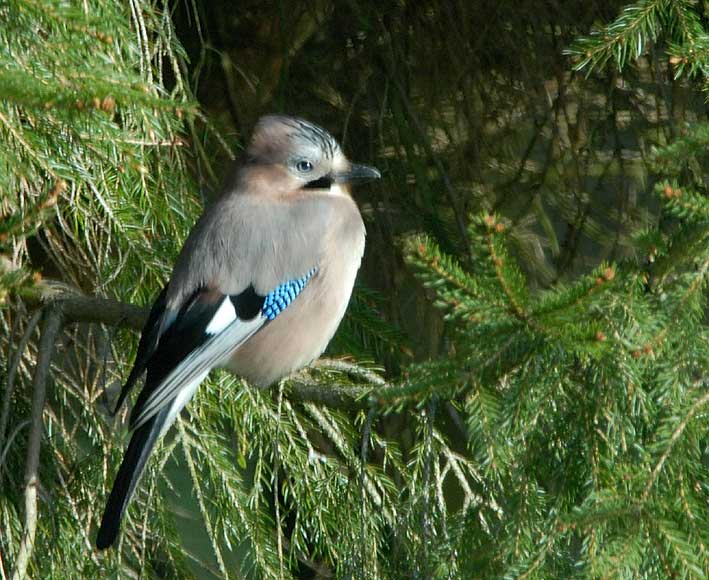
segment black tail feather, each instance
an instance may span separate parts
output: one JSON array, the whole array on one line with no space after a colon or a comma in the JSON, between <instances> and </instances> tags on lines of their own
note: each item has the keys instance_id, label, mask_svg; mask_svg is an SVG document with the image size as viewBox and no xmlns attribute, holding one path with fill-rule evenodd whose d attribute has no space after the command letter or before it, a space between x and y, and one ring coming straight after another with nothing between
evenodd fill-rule
<instances>
[{"instance_id":1,"label":"black tail feather","mask_svg":"<svg viewBox=\"0 0 709 580\"><path fill-rule=\"evenodd\" d=\"M152 450L158 439L169 410L168 406L135 431L132 436L117 475L105 509L96 542L97 548L101 550L110 547L115 541L118 535L122 518L140 479Z\"/></svg>"}]
</instances>

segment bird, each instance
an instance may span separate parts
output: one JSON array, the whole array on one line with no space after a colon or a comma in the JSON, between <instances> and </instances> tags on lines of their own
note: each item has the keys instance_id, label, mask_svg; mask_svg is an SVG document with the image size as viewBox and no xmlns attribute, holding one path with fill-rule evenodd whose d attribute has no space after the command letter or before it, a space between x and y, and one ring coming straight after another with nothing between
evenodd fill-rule
<instances>
[{"instance_id":1,"label":"bird","mask_svg":"<svg viewBox=\"0 0 709 580\"><path fill-rule=\"evenodd\" d=\"M177 258L169 280L153 304L142 331L134 363L116 404L117 413L132 389L145 372L145 382L130 413L131 437L109 495L96 540L97 549L103 550L114 544L119 534L121 521L152 451L213 368L225 368L258 387L266 387L311 363L322 354L342 320L349 302L365 247L365 227L357 205L349 193L352 184L381 178L377 168L349 162L333 135L303 118L270 114L259 119L234 177L196 222Z\"/></svg>"}]
</instances>

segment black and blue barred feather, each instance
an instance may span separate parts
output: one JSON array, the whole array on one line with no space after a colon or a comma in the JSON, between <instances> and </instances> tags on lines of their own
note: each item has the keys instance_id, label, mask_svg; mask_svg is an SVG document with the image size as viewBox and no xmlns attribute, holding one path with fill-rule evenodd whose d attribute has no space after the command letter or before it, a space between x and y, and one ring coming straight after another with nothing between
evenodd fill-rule
<instances>
[{"instance_id":1,"label":"black and blue barred feather","mask_svg":"<svg viewBox=\"0 0 709 580\"><path fill-rule=\"evenodd\" d=\"M264 299L262 308L262 312L270 322L273 320L301 293L317 270L317 268L313 268L305 275L297 279L288 281L280 285L267 295Z\"/></svg>"}]
</instances>

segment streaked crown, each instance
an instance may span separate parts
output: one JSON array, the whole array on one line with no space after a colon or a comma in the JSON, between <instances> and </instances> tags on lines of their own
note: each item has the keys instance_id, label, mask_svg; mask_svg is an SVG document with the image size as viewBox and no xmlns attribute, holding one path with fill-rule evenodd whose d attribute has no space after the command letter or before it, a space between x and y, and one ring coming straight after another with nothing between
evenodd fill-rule
<instances>
[{"instance_id":1,"label":"streaked crown","mask_svg":"<svg viewBox=\"0 0 709 580\"><path fill-rule=\"evenodd\" d=\"M319 126L300 118L278 115L269 115L261 118L257 124L250 144L247 151L249 162L254 165L279 165L285 167L290 175L303 187L314 189L329 189L333 183L346 183L355 179L360 181L379 177L379 172L372 168L352 164L347 160L335 138L327 131Z\"/></svg>"}]
</instances>

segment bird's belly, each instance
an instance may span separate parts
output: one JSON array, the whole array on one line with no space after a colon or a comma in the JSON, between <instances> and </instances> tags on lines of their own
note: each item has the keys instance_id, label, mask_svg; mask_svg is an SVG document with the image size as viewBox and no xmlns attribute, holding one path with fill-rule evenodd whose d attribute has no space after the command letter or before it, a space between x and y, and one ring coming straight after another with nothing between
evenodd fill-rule
<instances>
[{"instance_id":1,"label":"bird's belly","mask_svg":"<svg viewBox=\"0 0 709 580\"><path fill-rule=\"evenodd\" d=\"M257 386L267 386L310 363L322 353L333 336L347 308L359 263L359 259L349 266L323 268L289 306L235 352L223 366Z\"/></svg>"}]
</instances>

